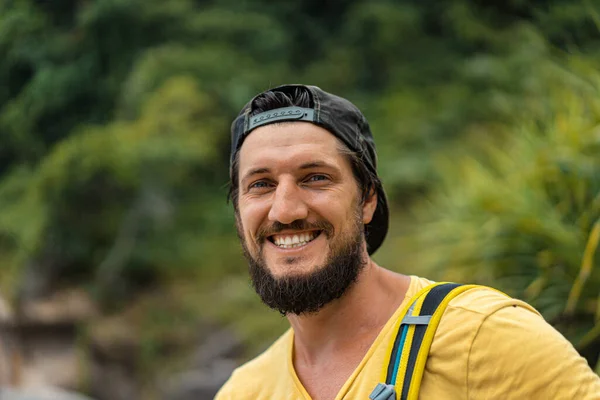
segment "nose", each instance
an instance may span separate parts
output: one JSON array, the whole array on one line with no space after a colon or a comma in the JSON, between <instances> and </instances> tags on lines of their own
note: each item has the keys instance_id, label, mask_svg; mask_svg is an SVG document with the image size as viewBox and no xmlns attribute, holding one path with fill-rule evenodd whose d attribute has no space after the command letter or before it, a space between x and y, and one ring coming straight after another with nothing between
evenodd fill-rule
<instances>
[{"instance_id":1,"label":"nose","mask_svg":"<svg viewBox=\"0 0 600 400\"><path fill-rule=\"evenodd\" d=\"M296 183L290 180L291 181L280 181L275 192L273 201L268 216L270 221L276 221L285 224L289 224L296 220L306 219L308 215L308 208L301 195L300 190L296 184Z\"/></svg>"}]
</instances>

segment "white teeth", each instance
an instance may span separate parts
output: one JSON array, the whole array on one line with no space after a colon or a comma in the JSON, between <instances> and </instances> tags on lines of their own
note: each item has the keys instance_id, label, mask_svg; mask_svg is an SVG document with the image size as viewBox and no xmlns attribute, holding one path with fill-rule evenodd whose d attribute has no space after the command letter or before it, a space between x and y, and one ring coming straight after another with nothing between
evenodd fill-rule
<instances>
[{"instance_id":1,"label":"white teeth","mask_svg":"<svg viewBox=\"0 0 600 400\"><path fill-rule=\"evenodd\" d=\"M292 236L274 236L273 241L278 247L286 249L298 247L305 245L316 237L316 232L308 232L306 233L296 234Z\"/></svg>"}]
</instances>

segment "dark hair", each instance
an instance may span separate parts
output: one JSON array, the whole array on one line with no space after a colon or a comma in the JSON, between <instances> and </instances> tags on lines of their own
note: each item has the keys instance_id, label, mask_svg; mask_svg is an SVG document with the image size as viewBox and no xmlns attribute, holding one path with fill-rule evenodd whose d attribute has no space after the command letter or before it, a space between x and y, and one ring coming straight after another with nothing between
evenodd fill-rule
<instances>
[{"instance_id":1,"label":"dark hair","mask_svg":"<svg viewBox=\"0 0 600 400\"><path fill-rule=\"evenodd\" d=\"M269 91L256 98L251 105L252 109L250 116L271 110L285 107L296 106L308 108L315 107L310 92L304 88L297 87L292 90L284 91ZM339 142L338 151L347 158L350 164L356 181L361 191L361 204L381 185L380 181L376 174L369 170L361 158L359 153L348 148L342 141L338 140ZM239 176L239 150L238 150L231 164L231 174L229 186L228 200L233 202L234 210L237 210L237 206L239 191L238 180Z\"/></svg>"}]
</instances>

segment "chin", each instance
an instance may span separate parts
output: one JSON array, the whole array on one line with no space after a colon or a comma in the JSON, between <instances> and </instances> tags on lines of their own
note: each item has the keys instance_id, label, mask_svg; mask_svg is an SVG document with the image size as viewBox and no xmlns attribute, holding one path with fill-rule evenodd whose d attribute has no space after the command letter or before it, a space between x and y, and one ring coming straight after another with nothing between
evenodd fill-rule
<instances>
[{"instance_id":1,"label":"chin","mask_svg":"<svg viewBox=\"0 0 600 400\"><path fill-rule=\"evenodd\" d=\"M295 277L308 276L319 269L314 262L310 262L300 257L283 257L274 262L267 262L267 267L274 278L279 279L289 277Z\"/></svg>"}]
</instances>

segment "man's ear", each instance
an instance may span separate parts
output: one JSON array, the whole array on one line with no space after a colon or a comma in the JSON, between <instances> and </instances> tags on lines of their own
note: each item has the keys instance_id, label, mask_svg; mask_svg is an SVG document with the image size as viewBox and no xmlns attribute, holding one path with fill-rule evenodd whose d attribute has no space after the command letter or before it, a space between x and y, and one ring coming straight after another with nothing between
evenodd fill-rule
<instances>
[{"instance_id":1,"label":"man's ear","mask_svg":"<svg viewBox=\"0 0 600 400\"><path fill-rule=\"evenodd\" d=\"M377 206L377 199L378 199L376 191L372 188L370 191L368 196L364 202L362 206L363 216L363 224L369 224L372 219Z\"/></svg>"}]
</instances>

